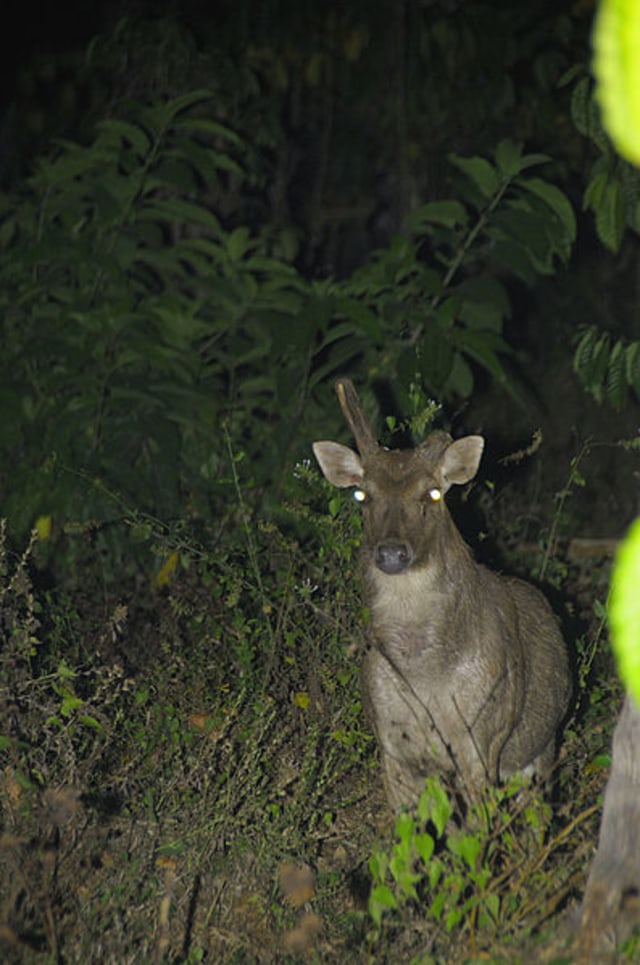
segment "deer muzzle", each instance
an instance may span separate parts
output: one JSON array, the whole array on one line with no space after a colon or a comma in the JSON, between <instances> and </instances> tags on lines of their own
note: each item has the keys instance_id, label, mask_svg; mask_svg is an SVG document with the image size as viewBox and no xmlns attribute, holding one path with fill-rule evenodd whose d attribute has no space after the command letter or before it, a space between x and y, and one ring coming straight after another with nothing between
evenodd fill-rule
<instances>
[{"instance_id":1,"label":"deer muzzle","mask_svg":"<svg viewBox=\"0 0 640 965\"><path fill-rule=\"evenodd\" d=\"M398 574L404 571L411 565L413 558L413 553L411 548L408 544L399 542L378 544L375 551L375 565L383 572L389 574Z\"/></svg>"}]
</instances>

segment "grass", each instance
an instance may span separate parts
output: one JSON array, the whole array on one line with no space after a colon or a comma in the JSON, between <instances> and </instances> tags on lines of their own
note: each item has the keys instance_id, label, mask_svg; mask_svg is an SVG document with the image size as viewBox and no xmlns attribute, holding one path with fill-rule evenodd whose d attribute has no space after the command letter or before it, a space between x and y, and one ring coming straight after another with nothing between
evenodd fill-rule
<instances>
[{"instance_id":1,"label":"grass","mask_svg":"<svg viewBox=\"0 0 640 965\"><path fill-rule=\"evenodd\" d=\"M353 511L347 501L331 501L315 475L301 467L303 500L297 495L281 523L250 524L243 505L232 533L207 547L207 532L174 541L156 533L157 564L132 562L111 573L96 532L83 531L43 546L34 538L20 554L11 553L5 530L0 535L0 725L2 832L0 839L0 949L8 965L56 963L260 963L304 961L324 963L569 961L567 911L581 896L595 842L610 739L620 697L597 616L578 642L580 704L567 729L550 806L532 789L506 788L488 794L461 840L436 832L428 806L419 823L394 822L386 808L373 740L363 717L357 683L362 620L357 588ZM369 903L371 884L392 898L376 912ZM431 830L434 857L421 858ZM584 566L572 579L588 579Z\"/></svg>"}]
</instances>

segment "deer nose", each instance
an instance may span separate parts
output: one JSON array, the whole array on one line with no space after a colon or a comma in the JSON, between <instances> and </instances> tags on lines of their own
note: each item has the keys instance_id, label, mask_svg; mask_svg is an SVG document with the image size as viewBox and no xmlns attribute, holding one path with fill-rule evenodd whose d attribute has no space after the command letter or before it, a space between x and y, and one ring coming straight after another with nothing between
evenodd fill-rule
<instances>
[{"instance_id":1,"label":"deer nose","mask_svg":"<svg viewBox=\"0 0 640 965\"><path fill-rule=\"evenodd\" d=\"M388 574L396 574L405 570L412 563L412 552L409 546L403 543L390 543L378 545L376 549L375 562L377 567L384 572Z\"/></svg>"}]
</instances>

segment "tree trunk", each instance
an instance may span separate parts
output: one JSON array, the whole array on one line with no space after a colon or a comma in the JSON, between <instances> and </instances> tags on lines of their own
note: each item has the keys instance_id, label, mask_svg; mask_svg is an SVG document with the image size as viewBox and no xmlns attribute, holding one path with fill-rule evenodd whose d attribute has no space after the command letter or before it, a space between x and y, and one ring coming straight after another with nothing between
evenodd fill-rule
<instances>
[{"instance_id":1,"label":"tree trunk","mask_svg":"<svg viewBox=\"0 0 640 965\"><path fill-rule=\"evenodd\" d=\"M575 948L575 963L607 963L616 961L616 948L628 938L634 927L640 924L640 713L631 698L627 695L615 729L613 740L611 772L607 783L597 851L592 863L581 909Z\"/></svg>"}]
</instances>

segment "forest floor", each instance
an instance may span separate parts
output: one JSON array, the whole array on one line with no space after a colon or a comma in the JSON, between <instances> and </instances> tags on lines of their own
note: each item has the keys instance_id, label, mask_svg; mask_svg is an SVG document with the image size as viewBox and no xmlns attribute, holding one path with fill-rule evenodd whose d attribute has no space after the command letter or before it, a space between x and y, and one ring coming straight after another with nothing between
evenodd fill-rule
<instances>
[{"instance_id":1,"label":"forest floor","mask_svg":"<svg viewBox=\"0 0 640 965\"><path fill-rule=\"evenodd\" d=\"M0 872L0 944L7 965L50 963L263 963L295 961L353 963L571 962L571 912L580 901L597 838L602 792L607 778L611 734L622 696L609 655L603 618L610 559L564 560L559 547L547 573L562 586L561 613L575 657L577 705L564 733L550 802L533 788L492 791L469 820L464 844L428 823L394 823L385 802L373 738L363 716L357 681L363 617L358 601L352 508L328 514L306 508L302 514L318 539L314 556L281 524L239 527L239 542L198 555L195 542L171 575L166 565L146 579L123 568L120 581L101 577L95 532L76 535L67 546L66 578L46 588L46 548L32 544L19 556L2 547L2 736ZM515 545L509 564L523 575L533 573L535 562ZM426 832L436 844L432 859L420 858ZM633 939L619 961L633 961L640 949ZM320 503L327 499L322 482L313 477Z\"/></svg>"}]
</instances>

